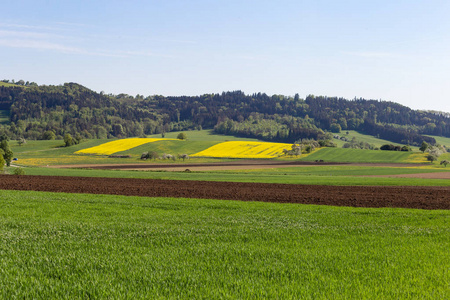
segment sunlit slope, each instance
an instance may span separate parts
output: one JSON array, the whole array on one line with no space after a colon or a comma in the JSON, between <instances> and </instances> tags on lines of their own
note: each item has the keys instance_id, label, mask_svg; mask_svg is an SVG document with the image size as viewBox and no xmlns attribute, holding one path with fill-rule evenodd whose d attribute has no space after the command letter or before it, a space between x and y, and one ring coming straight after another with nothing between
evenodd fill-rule
<instances>
[{"instance_id":1,"label":"sunlit slope","mask_svg":"<svg viewBox=\"0 0 450 300\"><path fill-rule=\"evenodd\" d=\"M207 157L230 158L274 158L279 156L283 154L283 149L290 149L292 145L290 144L277 143L259 142L233 141L230 141L217 144L204 150L194 154L191 156L198 157Z\"/></svg>"},{"instance_id":2,"label":"sunlit slope","mask_svg":"<svg viewBox=\"0 0 450 300\"><path fill-rule=\"evenodd\" d=\"M342 162L365 163L414 163L421 163L426 162L422 153L395 151L369 150L338 148L322 148L306 157L301 160L308 161L322 160L326 162Z\"/></svg>"}]
</instances>

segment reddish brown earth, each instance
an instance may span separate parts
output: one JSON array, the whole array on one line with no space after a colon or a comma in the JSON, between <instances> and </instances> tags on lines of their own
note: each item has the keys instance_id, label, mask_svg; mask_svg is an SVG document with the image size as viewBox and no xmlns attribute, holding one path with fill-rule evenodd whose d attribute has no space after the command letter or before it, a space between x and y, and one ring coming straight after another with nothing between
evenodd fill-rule
<instances>
[{"instance_id":1,"label":"reddish brown earth","mask_svg":"<svg viewBox=\"0 0 450 300\"><path fill-rule=\"evenodd\" d=\"M147 179L102 178L80 177L31 176L0 175L0 189L7 190L26 190L77 193L86 193L156 197L178 197L235 200L328 205L362 207L393 207L427 209L450 209L450 187L398 187L376 186L331 186L279 184L194 181L155 180Z\"/></svg>"}]
</instances>

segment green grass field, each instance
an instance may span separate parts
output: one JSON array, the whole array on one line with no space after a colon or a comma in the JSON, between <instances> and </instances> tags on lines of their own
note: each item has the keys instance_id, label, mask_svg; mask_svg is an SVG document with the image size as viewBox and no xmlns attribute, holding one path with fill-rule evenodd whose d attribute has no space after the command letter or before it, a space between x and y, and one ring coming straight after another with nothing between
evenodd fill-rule
<instances>
[{"instance_id":1,"label":"green grass field","mask_svg":"<svg viewBox=\"0 0 450 300\"><path fill-rule=\"evenodd\" d=\"M25 86L17 85L18 84L9 83L1 82L0 80L0 86L11 87L19 87L26 88Z\"/></svg>"},{"instance_id":2,"label":"green grass field","mask_svg":"<svg viewBox=\"0 0 450 300\"><path fill-rule=\"evenodd\" d=\"M355 149L343 148L323 148L305 157L300 160L308 161L323 160L327 162L347 162L360 163L364 162L373 163L398 163L407 162L413 152L392 151L370 150Z\"/></svg>"},{"instance_id":3,"label":"green grass field","mask_svg":"<svg viewBox=\"0 0 450 300\"><path fill-rule=\"evenodd\" d=\"M150 152L154 151L160 154L164 154L163 153L176 155L177 154L193 154L199 152L216 144L220 143L220 141L207 141L189 140L185 141L181 140L169 140L165 141L159 141L146 144L136 147L132 149L121 152L115 154L128 154L133 156L139 158L143 152Z\"/></svg>"},{"instance_id":4,"label":"green grass field","mask_svg":"<svg viewBox=\"0 0 450 300\"><path fill-rule=\"evenodd\" d=\"M448 283L450 279L450 241L449 212L405 209L378 209L208 200L134 197L11 191L0 191L0 298L9 299L21 298L58 299L91 298L193 298L210 299L225 298L242 299L255 298L288 299L371 299L447 299L450 295Z\"/></svg>"},{"instance_id":5,"label":"green grass field","mask_svg":"<svg viewBox=\"0 0 450 300\"><path fill-rule=\"evenodd\" d=\"M430 136L434 138L435 138L436 142L441 145L446 145L444 146L450 147L450 138L437 136Z\"/></svg>"},{"instance_id":6,"label":"green grass field","mask_svg":"<svg viewBox=\"0 0 450 300\"><path fill-rule=\"evenodd\" d=\"M338 135L342 137L346 137L350 142L354 136L358 142L366 142L377 147L381 147L382 145L389 144L398 144L388 140L380 139L376 137L369 135L363 134L353 130L343 130L342 132L338 134ZM332 140L337 144L340 149L346 142L341 140L335 139ZM414 151L418 151L418 147L412 147ZM350 132L347 136L346 132Z\"/></svg>"},{"instance_id":7,"label":"green grass field","mask_svg":"<svg viewBox=\"0 0 450 300\"><path fill-rule=\"evenodd\" d=\"M259 141L258 139L246 138L237 137L225 135L221 135L213 133L212 130L199 130L201 131L195 130L197 131L183 131L187 136L189 141L214 141L218 142L231 141ZM165 134L165 138L169 138L176 139L180 132L169 132ZM161 134L157 134L153 135L146 136L152 138L161 138Z\"/></svg>"}]
</instances>

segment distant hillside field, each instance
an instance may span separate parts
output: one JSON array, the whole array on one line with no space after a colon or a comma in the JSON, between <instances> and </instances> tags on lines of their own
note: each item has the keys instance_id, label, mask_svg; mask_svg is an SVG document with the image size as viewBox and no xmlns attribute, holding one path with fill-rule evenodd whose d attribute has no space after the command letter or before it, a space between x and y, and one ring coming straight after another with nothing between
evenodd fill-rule
<instances>
[{"instance_id":1,"label":"distant hillside field","mask_svg":"<svg viewBox=\"0 0 450 300\"><path fill-rule=\"evenodd\" d=\"M365 162L370 163L394 163L415 162L417 163L426 162L425 155L420 153L396 151L368 150L336 148L322 148L306 157L301 160L308 161L322 160L326 162L344 162L361 163ZM414 160L410 160L411 156L415 158Z\"/></svg>"},{"instance_id":2,"label":"distant hillside field","mask_svg":"<svg viewBox=\"0 0 450 300\"><path fill-rule=\"evenodd\" d=\"M197 153L193 154L194 157L209 157L232 158L264 158L262 159L270 158L274 158L278 157L282 155L284 149L290 149L291 144L260 142L236 141L230 141L217 144L209 148Z\"/></svg>"},{"instance_id":3,"label":"distant hillside field","mask_svg":"<svg viewBox=\"0 0 450 300\"><path fill-rule=\"evenodd\" d=\"M445 145L448 148L450 148L450 138L438 136L430 136L434 138L435 138L437 143L441 145Z\"/></svg>"},{"instance_id":4,"label":"distant hillside field","mask_svg":"<svg viewBox=\"0 0 450 300\"><path fill-rule=\"evenodd\" d=\"M350 142L355 137L358 142L365 142L372 145L372 144L378 148L385 144L389 144L404 145L400 143L396 143L388 140L378 138L374 136L362 133L352 130L343 130L341 133L335 134L348 139ZM332 141L337 144L337 145L340 149L347 142L339 139L333 139ZM419 147L417 147L411 146L411 147L414 151L418 151ZM349 133L348 135L345 133ZM450 137L448 140L450 141Z\"/></svg>"},{"instance_id":5,"label":"distant hillside field","mask_svg":"<svg viewBox=\"0 0 450 300\"><path fill-rule=\"evenodd\" d=\"M211 130L189 130L187 131L173 132L169 132L165 133L164 137L170 139L176 139L180 132L184 132L187 136L187 141L261 141L261 140L254 138L237 137L230 135L223 135L215 133ZM148 135L147 138L162 138L161 134L155 134L153 135Z\"/></svg>"},{"instance_id":6,"label":"distant hillside field","mask_svg":"<svg viewBox=\"0 0 450 300\"><path fill-rule=\"evenodd\" d=\"M0 81L0 86L9 87L24 87L16 84L11 83L7 83Z\"/></svg>"}]
</instances>

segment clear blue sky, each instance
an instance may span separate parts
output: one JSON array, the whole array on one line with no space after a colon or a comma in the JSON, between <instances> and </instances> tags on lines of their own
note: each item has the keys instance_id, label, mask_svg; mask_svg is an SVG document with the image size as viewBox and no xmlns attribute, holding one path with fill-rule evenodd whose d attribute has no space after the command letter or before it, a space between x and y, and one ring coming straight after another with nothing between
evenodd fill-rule
<instances>
[{"instance_id":1,"label":"clear blue sky","mask_svg":"<svg viewBox=\"0 0 450 300\"><path fill-rule=\"evenodd\" d=\"M196 95L233 90L241 90L249 94L256 92L290 95L299 93L302 98L309 94L344 97L351 99L358 97L395 101L416 109L432 109L450 112L450 1L383 0L361 1L314 0L306 1L187 0L183 1L162 0L154 1L64 1L7 1L2 1L0 23L0 79L34 81L40 84L61 84L65 82L76 82L95 90L115 94L122 93L148 95Z\"/></svg>"}]
</instances>

